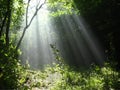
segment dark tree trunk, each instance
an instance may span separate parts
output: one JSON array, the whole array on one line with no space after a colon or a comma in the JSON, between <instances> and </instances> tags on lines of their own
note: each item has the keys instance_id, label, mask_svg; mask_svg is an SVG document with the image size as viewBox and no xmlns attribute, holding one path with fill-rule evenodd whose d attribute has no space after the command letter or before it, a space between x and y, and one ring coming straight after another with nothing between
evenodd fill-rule
<instances>
[{"instance_id":1,"label":"dark tree trunk","mask_svg":"<svg viewBox=\"0 0 120 90\"><path fill-rule=\"evenodd\" d=\"M2 24L0 28L0 37L1 37L3 30L3 28L5 24L7 17L7 12L2 22Z\"/></svg>"},{"instance_id":2,"label":"dark tree trunk","mask_svg":"<svg viewBox=\"0 0 120 90\"><path fill-rule=\"evenodd\" d=\"M9 45L9 34L10 28L11 16L11 11L10 9L8 16L8 18L6 30L6 45Z\"/></svg>"},{"instance_id":3,"label":"dark tree trunk","mask_svg":"<svg viewBox=\"0 0 120 90\"><path fill-rule=\"evenodd\" d=\"M11 0L9 0L8 3L8 7L7 8L8 12L8 16L7 19L9 20L7 20L6 33L6 44L8 47L9 43L9 33L10 29L11 17Z\"/></svg>"}]
</instances>

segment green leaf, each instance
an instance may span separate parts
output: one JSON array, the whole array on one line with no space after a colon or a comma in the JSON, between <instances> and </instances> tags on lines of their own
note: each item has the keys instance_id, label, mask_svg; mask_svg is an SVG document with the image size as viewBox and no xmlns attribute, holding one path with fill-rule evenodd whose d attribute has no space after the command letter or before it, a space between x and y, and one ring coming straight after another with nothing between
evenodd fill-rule
<instances>
[{"instance_id":1,"label":"green leaf","mask_svg":"<svg viewBox=\"0 0 120 90\"><path fill-rule=\"evenodd\" d=\"M5 53L4 55L7 57L9 55Z\"/></svg>"}]
</instances>

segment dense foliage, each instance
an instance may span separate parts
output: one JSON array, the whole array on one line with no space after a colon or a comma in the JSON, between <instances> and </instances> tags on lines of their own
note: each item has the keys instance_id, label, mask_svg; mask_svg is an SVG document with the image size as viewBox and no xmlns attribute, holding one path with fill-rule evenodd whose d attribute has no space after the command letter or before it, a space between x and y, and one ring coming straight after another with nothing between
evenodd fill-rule
<instances>
[{"instance_id":1,"label":"dense foliage","mask_svg":"<svg viewBox=\"0 0 120 90\"><path fill-rule=\"evenodd\" d=\"M73 14L79 14L79 11L76 7L73 0L48 0L48 5L50 12L51 10L51 15L55 17L62 16L60 15L65 15L66 13L66 15L70 14L68 15Z\"/></svg>"},{"instance_id":2,"label":"dense foliage","mask_svg":"<svg viewBox=\"0 0 120 90\"><path fill-rule=\"evenodd\" d=\"M23 90L36 89L40 89L40 90L44 89L53 90L87 90L118 90L120 89L119 84L120 86L120 77L119 72L116 71L110 64L106 63L104 67L101 68L101 67L94 65L93 64L89 70L80 71L82 70L79 68L71 67L63 63L62 65L60 64L55 64L54 62L53 67L49 66L46 66L44 70L38 71L31 70L27 69L24 69L24 72L21 73L21 77L18 81L20 85L18 88L18 89Z\"/></svg>"},{"instance_id":3,"label":"dense foliage","mask_svg":"<svg viewBox=\"0 0 120 90\"><path fill-rule=\"evenodd\" d=\"M20 86L19 82L20 76L22 72L22 66L20 65L20 61L18 59L18 55L20 55L20 50L16 51L15 52L16 45L15 47L16 33L20 28L21 23L22 19L23 11L23 6L24 4L22 0L1 0L0 3L0 89L14 89Z\"/></svg>"},{"instance_id":4,"label":"dense foliage","mask_svg":"<svg viewBox=\"0 0 120 90\"><path fill-rule=\"evenodd\" d=\"M20 52L15 52L15 46L13 46L13 45L10 41L9 46L10 47L6 47L5 39L3 35L0 40L0 89L14 89L18 87L19 86L19 82L20 76L22 73L22 66L20 65L20 61L18 61L17 56L22 52L18 51Z\"/></svg>"}]
</instances>

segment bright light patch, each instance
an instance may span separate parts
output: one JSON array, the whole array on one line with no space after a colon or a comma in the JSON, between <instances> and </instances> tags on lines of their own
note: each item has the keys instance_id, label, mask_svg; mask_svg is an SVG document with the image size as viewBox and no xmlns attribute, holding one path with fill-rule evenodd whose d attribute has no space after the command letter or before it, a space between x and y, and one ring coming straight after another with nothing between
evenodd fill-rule
<instances>
[{"instance_id":1,"label":"bright light patch","mask_svg":"<svg viewBox=\"0 0 120 90\"><path fill-rule=\"evenodd\" d=\"M53 59L54 61L50 46L51 42L52 44L51 40L48 39L51 37L49 37L51 33L52 29L49 27L50 28L46 28L49 26L49 11L47 11L45 4L39 11L33 20L30 26L27 30L22 44L21 46L22 52L23 50L23 55L19 58L21 58L23 63L27 62L25 61L27 60L32 68L40 68L44 66L45 64L52 63ZM34 14L36 10L36 6L38 5L38 7L45 1L41 0L40 1L42 2L38 2L39 0L35 1L37 0L31 0L30 5L28 10L28 14L27 19L28 17L28 21L29 23ZM49 30L51 29L51 31Z\"/></svg>"},{"instance_id":2,"label":"bright light patch","mask_svg":"<svg viewBox=\"0 0 120 90\"><path fill-rule=\"evenodd\" d=\"M39 11L33 21L29 28L28 28L24 38L23 42L21 46L22 52L23 50L23 55L20 57L24 63L25 63L27 59L29 63L32 68L40 68L47 64L51 64L55 61L53 53L50 47L50 44L55 44L56 46L59 50L62 56L65 60L65 62L71 65L73 65L87 67L92 63L100 64L100 66L103 62L103 55L101 52L101 48L100 48L98 43L93 36L92 32L90 30L81 16L77 15L63 15L59 17L53 17L49 16L49 11L47 10L47 6L44 5ZM36 9L36 7L38 4L39 3L43 3L44 1L39 2L39 0L31 0L29 9L28 18L28 23L33 16Z\"/></svg>"}]
</instances>

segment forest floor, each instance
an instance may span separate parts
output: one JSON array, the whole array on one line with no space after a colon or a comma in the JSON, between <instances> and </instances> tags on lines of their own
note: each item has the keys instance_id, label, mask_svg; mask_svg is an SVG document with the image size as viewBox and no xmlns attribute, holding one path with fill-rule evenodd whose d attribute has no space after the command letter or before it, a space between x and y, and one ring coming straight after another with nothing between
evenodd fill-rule
<instances>
[{"instance_id":1,"label":"forest floor","mask_svg":"<svg viewBox=\"0 0 120 90\"><path fill-rule=\"evenodd\" d=\"M109 65L103 66L105 67L92 66L89 70L83 71L76 70L75 68L71 68L71 67L67 65L59 66L61 65L57 65L53 67L48 67L44 70L42 71L28 70L26 76L24 76L28 79L26 79L26 83L24 83L24 87L20 87L23 89L21 90L120 90L120 72L119 72L114 69Z\"/></svg>"},{"instance_id":2,"label":"forest floor","mask_svg":"<svg viewBox=\"0 0 120 90\"><path fill-rule=\"evenodd\" d=\"M50 89L55 83L55 82L59 80L61 76L60 74L56 72L56 73L51 74L47 75L49 76L47 77L42 81L43 83L44 84L40 87L33 87L32 90L50 90ZM38 81L41 81L41 79L38 79Z\"/></svg>"}]
</instances>

